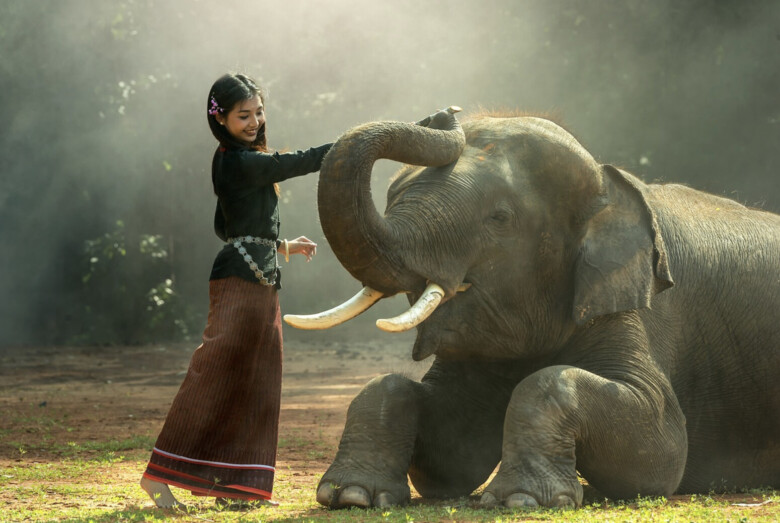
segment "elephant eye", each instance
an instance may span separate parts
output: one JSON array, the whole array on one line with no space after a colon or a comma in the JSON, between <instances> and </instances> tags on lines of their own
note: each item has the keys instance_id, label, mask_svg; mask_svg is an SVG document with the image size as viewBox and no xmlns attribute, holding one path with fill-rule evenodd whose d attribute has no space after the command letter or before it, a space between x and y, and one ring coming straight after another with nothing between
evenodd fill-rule
<instances>
[{"instance_id":1,"label":"elephant eye","mask_svg":"<svg viewBox=\"0 0 780 523\"><path fill-rule=\"evenodd\" d=\"M494 222L498 224L506 224L510 221L511 217L510 213L509 213L504 210L497 210L491 214L490 219Z\"/></svg>"},{"instance_id":2,"label":"elephant eye","mask_svg":"<svg viewBox=\"0 0 780 523\"><path fill-rule=\"evenodd\" d=\"M516 222L516 218L515 210L510 202L504 201L498 201L489 212L485 219L485 225L497 233L501 234L505 234L510 232Z\"/></svg>"}]
</instances>

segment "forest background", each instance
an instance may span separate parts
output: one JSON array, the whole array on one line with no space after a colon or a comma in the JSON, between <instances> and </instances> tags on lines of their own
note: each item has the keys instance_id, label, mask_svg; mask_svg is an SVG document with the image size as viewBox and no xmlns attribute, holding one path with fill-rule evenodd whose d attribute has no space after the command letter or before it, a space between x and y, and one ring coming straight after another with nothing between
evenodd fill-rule
<instances>
[{"instance_id":1,"label":"forest background","mask_svg":"<svg viewBox=\"0 0 780 523\"><path fill-rule=\"evenodd\" d=\"M332 141L349 128L371 120L415 121L444 106L461 105L465 115L487 108L556 114L599 161L620 165L650 182L679 182L774 212L780 212L780 3L774 1L704 0L611 1L537 0L250 1L42 0L0 2L0 275L0 347L26 345L97 344L106 346L199 338L208 308L208 274L221 244L211 230L215 199L210 182L210 163L215 145L205 118L209 85L225 71L245 72L257 78L267 91L268 138L271 148L290 151ZM284 267L283 312L308 313L331 307L355 293L360 287L340 266L323 238L316 211L316 174L282 184L282 236L307 235L321 246L311 265L296 259ZM374 312L334 329L330 336L348 338L374 332L372 317L404 306L389 299ZM372 188L380 210L389 178L398 166L379 161ZM306 336L286 328L285 336Z\"/></svg>"}]
</instances>

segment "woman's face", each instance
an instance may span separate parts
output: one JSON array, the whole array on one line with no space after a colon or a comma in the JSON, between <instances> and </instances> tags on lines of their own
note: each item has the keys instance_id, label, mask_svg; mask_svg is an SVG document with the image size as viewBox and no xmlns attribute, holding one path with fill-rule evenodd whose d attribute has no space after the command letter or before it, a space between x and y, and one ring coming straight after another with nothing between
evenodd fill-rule
<instances>
[{"instance_id":1,"label":"woman's face","mask_svg":"<svg viewBox=\"0 0 780 523\"><path fill-rule=\"evenodd\" d=\"M264 125L265 121L264 107L261 99L259 95L255 95L254 97L238 103L224 117L221 113L216 115L218 122L226 127L227 131L237 140L247 145L251 145L257 137L258 130Z\"/></svg>"}]
</instances>

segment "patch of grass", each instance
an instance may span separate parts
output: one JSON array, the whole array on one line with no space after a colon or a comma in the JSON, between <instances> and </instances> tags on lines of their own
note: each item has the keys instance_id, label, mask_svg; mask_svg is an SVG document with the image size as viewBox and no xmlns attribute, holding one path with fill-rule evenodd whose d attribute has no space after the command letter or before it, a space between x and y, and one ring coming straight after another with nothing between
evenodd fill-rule
<instances>
[{"instance_id":1,"label":"patch of grass","mask_svg":"<svg viewBox=\"0 0 780 523\"><path fill-rule=\"evenodd\" d=\"M300 431L294 430L280 436L278 443L278 448L283 449L288 448L303 449L307 449L307 457L310 459L316 459L324 457L330 448L329 443L325 441L321 429L316 437L312 434L301 434Z\"/></svg>"},{"instance_id":2,"label":"patch of grass","mask_svg":"<svg viewBox=\"0 0 780 523\"><path fill-rule=\"evenodd\" d=\"M139 450L150 451L155 442L155 438L148 436L140 436L136 435L122 440L113 440L102 442L96 442L92 441L83 443L69 442L65 445L56 445L50 448L60 452L64 456L71 456L86 453L96 453L102 456L110 457L119 452L131 450Z\"/></svg>"},{"instance_id":3,"label":"patch of grass","mask_svg":"<svg viewBox=\"0 0 780 523\"><path fill-rule=\"evenodd\" d=\"M309 445L309 440L299 435L292 435L290 436L280 437L278 441L278 448L300 448Z\"/></svg>"},{"instance_id":4,"label":"patch of grass","mask_svg":"<svg viewBox=\"0 0 780 523\"><path fill-rule=\"evenodd\" d=\"M315 460L322 459L328 455L326 451L317 449L318 450L309 450L307 453L307 458L313 460Z\"/></svg>"},{"instance_id":5,"label":"patch of grass","mask_svg":"<svg viewBox=\"0 0 780 523\"><path fill-rule=\"evenodd\" d=\"M23 425L27 431L34 430L35 427L53 427L62 425L61 421L50 416L46 415L28 416L19 415L12 418L12 422L16 425Z\"/></svg>"},{"instance_id":6,"label":"patch of grass","mask_svg":"<svg viewBox=\"0 0 780 523\"><path fill-rule=\"evenodd\" d=\"M10 441L5 443L17 451L21 458L30 451L44 451L58 457L69 458L82 457L102 461L111 461L127 459L119 452L138 451L134 454L142 452L147 455L155 443L155 437L135 435L122 440L96 441L80 442L70 441L66 443L57 443L46 440L42 443L25 443Z\"/></svg>"},{"instance_id":7,"label":"patch of grass","mask_svg":"<svg viewBox=\"0 0 780 523\"><path fill-rule=\"evenodd\" d=\"M321 522L333 523L360 522L394 523L429 522L481 522L504 523L523 521L577 522L624 521L720 522L725 521L775 522L780 518L780 492L768 489L761 489L737 496L754 506L736 506L729 496L701 495L673 499L640 497L625 502L595 501L576 511L541 509L527 511L502 508L484 509L477 506L476 497L431 502L415 499L410 506L366 510L354 509L331 511L317 505L313 487L296 476L292 470L278 469L274 498L282 504L275 508L262 507L243 512L218 509L211 498L198 497L174 488L175 495L192 509L189 513L157 510L138 485L146 460L103 461L99 460L63 459L46 463L21 463L0 469L0 504L3 521L86 521L103 522L126 521L194 521L235 522L259 521L296 523ZM129 442L105 442L92 444L86 450L118 450Z\"/></svg>"},{"instance_id":8,"label":"patch of grass","mask_svg":"<svg viewBox=\"0 0 780 523\"><path fill-rule=\"evenodd\" d=\"M51 463L33 463L28 466L17 466L5 468L0 468L0 485L4 485L13 482L44 482L56 480L65 480L82 475L87 470L94 470L94 464L82 461L70 461L66 461Z\"/></svg>"}]
</instances>

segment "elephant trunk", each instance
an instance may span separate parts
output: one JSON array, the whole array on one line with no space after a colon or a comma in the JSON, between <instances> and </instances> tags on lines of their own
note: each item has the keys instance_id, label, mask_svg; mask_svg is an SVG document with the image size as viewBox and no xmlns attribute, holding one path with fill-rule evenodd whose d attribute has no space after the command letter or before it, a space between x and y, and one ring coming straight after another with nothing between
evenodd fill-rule
<instances>
[{"instance_id":1,"label":"elephant trunk","mask_svg":"<svg viewBox=\"0 0 780 523\"><path fill-rule=\"evenodd\" d=\"M427 282L406 263L404 252L411 247L404 244L404 235L377 211L371 195L371 176L373 164L381 158L421 166L441 166L454 162L460 155L465 145L465 138L462 129L453 115L457 108L450 108L437 113L417 124L397 122L377 122L361 125L347 132L337 141L323 160L318 191L318 208L323 231L333 251L343 266L362 283L387 295L422 287Z\"/></svg>"}]
</instances>

